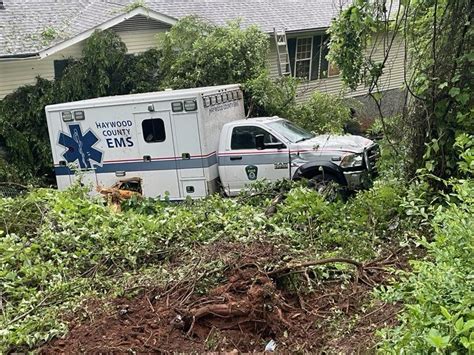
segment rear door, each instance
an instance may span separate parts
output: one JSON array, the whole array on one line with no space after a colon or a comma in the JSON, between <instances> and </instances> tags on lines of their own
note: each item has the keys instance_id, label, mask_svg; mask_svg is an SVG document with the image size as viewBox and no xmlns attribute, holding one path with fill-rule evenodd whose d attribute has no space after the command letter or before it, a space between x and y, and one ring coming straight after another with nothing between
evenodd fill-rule
<instances>
[{"instance_id":1,"label":"rear door","mask_svg":"<svg viewBox=\"0 0 474 355\"><path fill-rule=\"evenodd\" d=\"M185 113L181 114L173 114L173 121L174 137L176 144L176 149L178 160L178 174L181 179L204 177L203 163L197 113Z\"/></svg>"},{"instance_id":2,"label":"rear door","mask_svg":"<svg viewBox=\"0 0 474 355\"><path fill-rule=\"evenodd\" d=\"M137 129L137 138L139 150L141 156L138 160L143 181L143 194L146 196L168 196L172 199L176 199L181 197L178 180L175 146L169 111L158 111L146 113L138 113L134 115Z\"/></svg>"},{"instance_id":3,"label":"rear door","mask_svg":"<svg viewBox=\"0 0 474 355\"><path fill-rule=\"evenodd\" d=\"M258 126L251 125L235 126L230 133L228 139L229 145L225 154L219 154L219 159L220 171L225 170L222 178L224 187L230 195L235 195L242 189L258 180L274 181L289 177L289 154L287 146L281 149L272 148L272 149L257 150L256 145L256 136L263 133L265 143L279 143L280 140L263 128Z\"/></svg>"}]
</instances>

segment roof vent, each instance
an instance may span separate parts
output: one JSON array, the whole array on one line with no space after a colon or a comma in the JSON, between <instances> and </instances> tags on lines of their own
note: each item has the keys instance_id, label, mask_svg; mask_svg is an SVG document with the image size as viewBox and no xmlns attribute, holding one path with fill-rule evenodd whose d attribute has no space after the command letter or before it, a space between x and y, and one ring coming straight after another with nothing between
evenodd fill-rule
<instances>
[{"instance_id":1,"label":"roof vent","mask_svg":"<svg viewBox=\"0 0 474 355\"><path fill-rule=\"evenodd\" d=\"M0 10L4 10L5 9L4 2L1 0L0 1Z\"/></svg>"}]
</instances>

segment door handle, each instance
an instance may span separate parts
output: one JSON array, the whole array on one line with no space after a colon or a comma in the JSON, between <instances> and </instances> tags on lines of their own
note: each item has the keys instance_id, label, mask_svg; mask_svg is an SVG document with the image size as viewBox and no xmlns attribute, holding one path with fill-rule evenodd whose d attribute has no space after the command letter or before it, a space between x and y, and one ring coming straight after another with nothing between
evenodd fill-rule
<instances>
[{"instance_id":1,"label":"door handle","mask_svg":"<svg viewBox=\"0 0 474 355\"><path fill-rule=\"evenodd\" d=\"M230 160L242 160L242 156L232 156L231 155Z\"/></svg>"},{"instance_id":2,"label":"door handle","mask_svg":"<svg viewBox=\"0 0 474 355\"><path fill-rule=\"evenodd\" d=\"M143 161L146 162L151 162L151 156L149 155L144 155L143 157Z\"/></svg>"}]
</instances>

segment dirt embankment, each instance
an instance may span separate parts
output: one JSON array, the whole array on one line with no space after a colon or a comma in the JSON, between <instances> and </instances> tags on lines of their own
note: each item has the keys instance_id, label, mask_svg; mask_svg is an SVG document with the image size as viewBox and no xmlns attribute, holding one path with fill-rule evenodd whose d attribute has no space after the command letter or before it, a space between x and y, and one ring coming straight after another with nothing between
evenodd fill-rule
<instances>
[{"instance_id":1,"label":"dirt embankment","mask_svg":"<svg viewBox=\"0 0 474 355\"><path fill-rule=\"evenodd\" d=\"M319 282L316 274L306 268L296 266L276 272L264 272L260 266L270 258L278 257L271 246L265 245L243 247L226 245L217 247L221 250L237 248L239 257L226 259L230 266L225 273L225 281L203 295L196 291L196 283L200 277L163 288L149 289L130 299L123 298L100 302L91 300L85 304L89 317L85 320L72 319L69 324L70 331L66 337L52 341L41 349L41 353L114 352L192 352L217 351L262 352L270 340L275 340L278 351L323 351L349 353L370 351L375 342L375 330L387 325L395 324L399 306L371 302L370 293L373 287L384 282L389 274L386 267L405 268L405 262L395 253L388 253L387 257L354 268L354 272L349 279L339 277Z\"/></svg>"}]
</instances>

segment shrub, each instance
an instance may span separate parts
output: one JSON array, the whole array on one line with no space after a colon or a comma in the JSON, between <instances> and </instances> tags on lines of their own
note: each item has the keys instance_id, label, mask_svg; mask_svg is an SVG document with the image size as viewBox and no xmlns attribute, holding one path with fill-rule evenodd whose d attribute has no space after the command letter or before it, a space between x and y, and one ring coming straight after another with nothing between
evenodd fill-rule
<instances>
[{"instance_id":1,"label":"shrub","mask_svg":"<svg viewBox=\"0 0 474 355\"><path fill-rule=\"evenodd\" d=\"M164 82L168 86L175 89L235 83L243 83L260 75L265 68L269 45L267 36L254 25L241 30L239 22L230 22L225 26L214 26L195 17L187 17L176 23L160 40L159 46L163 48L162 68L165 75Z\"/></svg>"},{"instance_id":2,"label":"shrub","mask_svg":"<svg viewBox=\"0 0 474 355\"><path fill-rule=\"evenodd\" d=\"M350 108L342 98L334 95L319 92L315 91L307 102L304 102L297 105L290 111L289 116L293 122L309 130L319 133L343 133L345 125L352 121L351 112Z\"/></svg>"},{"instance_id":3,"label":"shrub","mask_svg":"<svg viewBox=\"0 0 474 355\"><path fill-rule=\"evenodd\" d=\"M439 207L433 222L435 237L431 243L423 239L419 241L428 250L428 257L423 260L412 262L413 272L402 273L401 281L387 288L382 288L380 296L387 301L403 301L404 307L400 317L401 325L393 329L387 329L380 333L384 340L380 345L382 350L397 353L420 353L432 351L455 353L465 353L474 351L474 271L474 241L473 237L474 221L472 217L474 213L474 203L464 199L461 204L448 203L447 207ZM456 197L471 196L474 192L474 184L469 180L455 187L458 191Z\"/></svg>"}]
</instances>

